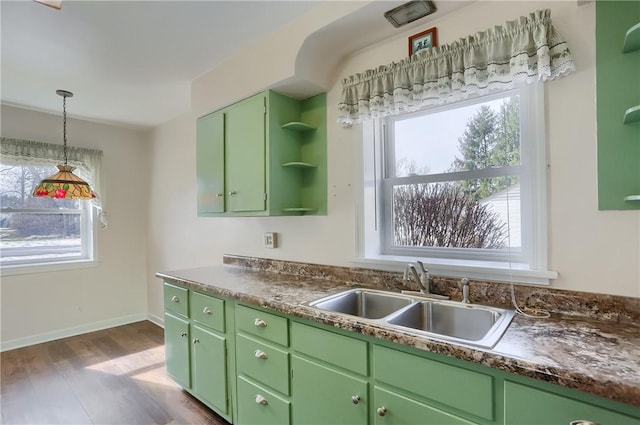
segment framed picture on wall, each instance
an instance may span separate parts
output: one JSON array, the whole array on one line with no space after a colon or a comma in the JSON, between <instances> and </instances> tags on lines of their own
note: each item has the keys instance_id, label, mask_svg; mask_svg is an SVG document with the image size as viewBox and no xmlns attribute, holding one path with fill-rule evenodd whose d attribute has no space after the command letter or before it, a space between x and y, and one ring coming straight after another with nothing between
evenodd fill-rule
<instances>
[{"instance_id":1,"label":"framed picture on wall","mask_svg":"<svg viewBox=\"0 0 640 425\"><path fill-rule=\"evenodd\" d=\"M428 48L437 46L437 31L435 26L431 28L426 30L419 33L413 35L408 38L408 43L409 57L421 50Z\"/></svg>"}]
</instances>

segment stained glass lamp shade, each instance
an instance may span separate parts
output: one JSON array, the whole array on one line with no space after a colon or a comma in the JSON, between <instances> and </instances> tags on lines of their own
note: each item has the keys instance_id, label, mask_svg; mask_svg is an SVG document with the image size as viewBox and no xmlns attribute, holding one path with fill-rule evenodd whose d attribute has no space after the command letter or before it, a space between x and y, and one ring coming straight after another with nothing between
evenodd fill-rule
<instances>
[{"instance_id":1,"label":"stained glass lamp shade","mask_svg":"<svg viewBox=\"0 0 640 425\"><path fill-rule=\"evenodd\" d=\"M53 175L44 179L35 186L32 196L37 197L46 197L62 199L92 199L96 197L95 192L91 189L90 185L72 172L76 168L67 164L66 122L66 97L73 97L73 93L63 90L57 90L56 93L63 97L63 125L64 155L64 165L57 165L59 171Z\"/></svg>"}]
</instances>

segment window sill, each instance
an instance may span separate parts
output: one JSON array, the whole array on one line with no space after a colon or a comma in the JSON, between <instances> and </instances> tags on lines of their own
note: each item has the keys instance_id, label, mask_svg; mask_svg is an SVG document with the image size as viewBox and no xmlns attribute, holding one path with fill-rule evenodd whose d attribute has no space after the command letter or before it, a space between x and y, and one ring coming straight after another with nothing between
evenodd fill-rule
<instances>
[{"instance_id":1,"label":"window sill","mask_svg":"<svg viewBox=\"0 0 640 425\"><path fill-rule=\"evenodd\" d=\"M99 260L81 260L61 262L44 263L38 264L9 265L0 267L0 276L7 276L28 274L61 271L76 269L95 267L99 264Z\"/></svg>"},{"instance_id":2,"label":"window sill","mask_svg":"<svg viewBox=\"0 0 640 425\"><path fill-rule=\"evenodd\" d=\"M357 265L390 271L402 272L405 265L418 259L424 262L426 268L428 268L431 275L437 276L466 278L478 280L508 282L541 285L550 285L550 280L558 278L558 273L554 271L536 270L529 269L526 264L501 262L474 261L431 258L421 258L384 255L365 257L356 257L351 262Z\"/></svg>"}]
</instances>

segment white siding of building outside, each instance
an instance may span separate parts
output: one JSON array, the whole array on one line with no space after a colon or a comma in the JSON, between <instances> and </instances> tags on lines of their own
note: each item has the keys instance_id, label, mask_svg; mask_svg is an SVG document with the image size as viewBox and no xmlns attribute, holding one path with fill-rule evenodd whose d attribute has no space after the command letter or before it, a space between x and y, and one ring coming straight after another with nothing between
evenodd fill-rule
<instances>
[{"instance_id":1,"label":"white siding of building outside","mask_svg":"<svg viewBox=\"0 0 640 425\"><path fill-rule=\"evenodd\" d=\"M520 185L516 184L479 201L483 205L487 205L489 210L497 214L500 220L508 225L510 230L508 245L512 248L521 247L521 219L520 196Z\"/></svg>"}]
</instances>

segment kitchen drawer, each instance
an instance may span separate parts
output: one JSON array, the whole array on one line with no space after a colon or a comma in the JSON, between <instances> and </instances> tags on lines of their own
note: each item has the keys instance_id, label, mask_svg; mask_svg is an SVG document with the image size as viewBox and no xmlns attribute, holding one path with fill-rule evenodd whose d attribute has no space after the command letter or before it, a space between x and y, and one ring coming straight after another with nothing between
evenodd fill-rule
<instances>
[{"instance_id":1,"label":"kitchen drawer","mask_svg":"<svg viewBox=\"0 0 640 425\"><path fill-rule=\"evenodd\" d=\"M237 367L239 372L247 375L254 379L267 385L284 394L289 395L289 354L286 352L273 346L239 334L236 339L236 345Z\"/></svg>"},{"instance_id":2,"label":"kitchen drawer","mask_svg":"<svg viewBox=\"0 0 640 425\"><path fill-rule=\"evenodd\" d=\"M165 310L187 317L189 312L188 297L188 290L184 288L165 283L164 284L164 300Z\"/></svg>"},{"instance_id":3,"label":"kitchen drawer","mask_svg":"<svg viewBox=\"0 0 640 425\"><path fill-rule=\"evenodd\" d=\"M368 371L367 356L367 345L364 341L341 335L325 330L297 323L293 323L292 330L292 346L294 350L298 352L332 364L362 375L367 375Z\"/></svg>"},{"instance_id":4,"label":"kitchen drawer","mask_svg":"<svg viewBox=\"0 0 640 425\"><path fill-rule=\"evenodd\" d=\"M192 291L190 300L191 318L195 321L214 330L221 332L225 332L224 300Z\"/></svg>"},{"instance_id":5,"label":"kitchen drawer","mask_svg":"<svg viewBox=\"0 0 640 425\"><path fill-rule=\"evenodd\" d=\"M238 305L236 308L236 327L238 331L248 333L264 339L287 347L289 342L288 335L288 320L282 317L244 306Z\"/></svg>"},{"instance_id":6,"label":"kitchen drawer","mask_svg":"<svg viewBox=\"0 0 640 425\"><path fill-rule=\"evenodd\" d=\"M394 425L437 424L458 425L472 425L473 423L428 405L384 389L379 387L375 387L374 392L374 406L372 410L374 417L374 425L381 425L385 424Z\"/></svg>"},{"instance_id":7,"label":"kitchen drawer","mask_svg":"<svg viewBox=\"0 0 640 425\"><path fill-rule=\"evenodd\" d=\"M242 425L286 425L290 424L290 402L255 384L240 376L237 381L238 407L238 417L237 424Z\"/></svg>"},{"instance_id":8,"label":"kitchen drawer","mask_svg":"<svg viewBox=\"0 0 640 425\"><path fill-rule=\"evenodd\" d=\"M492 421L494 417L494 401L493 380L492 376L460 368L414 355L380 346L374 344L373 351L373 375L377 383L383 382L405 390L419 396Z\"/></svg>"},{"instance_id":9,"label":"kitchen drawer","mask_svg":"<svg viewBox=\"0 0 640 425\"><path fill-rule=\"evenodd\" d=\"M567 424L577 420L583 420L592 422L602 425L615 425L640 424L640 420L599 407L556 394L508 381L505 381L504 393L505 401L505 424L514 425L530 425ZM637 414L640 416L640 409Z\"/></svg>"}]
</instances>

